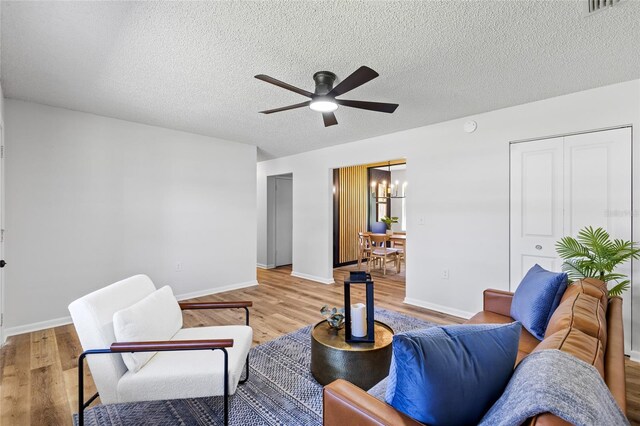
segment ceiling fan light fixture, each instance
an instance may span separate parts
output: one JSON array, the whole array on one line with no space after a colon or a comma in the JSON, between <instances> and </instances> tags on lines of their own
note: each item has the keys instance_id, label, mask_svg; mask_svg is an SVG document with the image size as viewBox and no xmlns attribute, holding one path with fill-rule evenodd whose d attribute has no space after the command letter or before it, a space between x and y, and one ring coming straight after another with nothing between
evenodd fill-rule
<instances>
[{"instance_id":1,"label":"ceiling fan light fixture","mask_svg":"<svg viewBox=\"0 0 640 426\"><path fill-rule=\"evenodd\" d=\"M319 112L332 112L338 109L338 105L334 100L323 98L319 98L321 99L314 100L309 104L310 109Z\"/></svg>"}]
</instances>

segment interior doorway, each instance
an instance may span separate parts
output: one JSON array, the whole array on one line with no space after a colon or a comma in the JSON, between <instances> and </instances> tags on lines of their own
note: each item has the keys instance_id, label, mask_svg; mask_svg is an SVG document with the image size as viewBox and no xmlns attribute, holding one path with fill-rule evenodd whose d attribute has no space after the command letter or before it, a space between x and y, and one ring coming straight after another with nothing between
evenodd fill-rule
<instances>
[{"instance_id":1,"label":"interior doorway","mask_svg":"<svg viewBox=\"0 0 640 426\"><path fill-rule=\"evenodd\" d=\"M387 161L333 169L333 265L339 276L355 270L368 270L374 279L381 280L394 291L404 294L406 278L406 251L407 247L405 198L407 191L406 160L398 159ZM379 249L372 252L370 247L374 238L378 240L375 244L380 244ZM381 257L380 252L389 249L389 253Z\"/></svg>"}]
</instances>

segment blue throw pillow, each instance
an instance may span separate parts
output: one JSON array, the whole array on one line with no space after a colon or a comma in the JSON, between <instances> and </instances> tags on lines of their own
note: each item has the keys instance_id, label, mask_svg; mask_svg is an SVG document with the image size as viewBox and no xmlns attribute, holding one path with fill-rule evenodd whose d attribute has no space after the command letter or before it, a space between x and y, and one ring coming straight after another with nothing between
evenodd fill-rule
<instances>
[{"instance_id":1,"label":"blue throw pillow","mask_svg":"<svg viewBox=\"0 0 640 426\"><path fill-rule=\"evenodd\" d=\"M567 286L567 274L547 271L536 263L527 273L514 293L510 313L512 318L521 322L523 327L539 340L543 340L548 323L553 313L558 306Z\"/></svg>"},{"instance_id":2,"label":"blue throw pillow","mask_svg":"<svg viewBox=\"0 0 640 426\"><path fill-rule=\"evenodd\" d=\"M386 401L398 410L419 421L433 426L477 424L502 393L512 374L517 356L521 325L516 322L508 324L459 325L436 327L399 334L393 337L393 355L387 385Z\"/></svg>"}]
</instances>

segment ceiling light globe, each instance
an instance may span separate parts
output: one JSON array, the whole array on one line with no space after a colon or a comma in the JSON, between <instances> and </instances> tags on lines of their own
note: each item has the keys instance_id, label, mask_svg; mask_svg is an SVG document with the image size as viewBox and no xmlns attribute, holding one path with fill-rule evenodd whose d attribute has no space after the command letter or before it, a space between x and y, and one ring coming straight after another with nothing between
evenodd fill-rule
<instances>
[{"instance_id":1,"label":"ceiling light globe","mask_svg":"<svg viewBox=\"0 0 640 426\"><path fill-rule=\"evenodd\" d=\"M319 112L331 112L335 111L338 107L337 103L331 100L322 99L320 100L315 100L311 102L309 106L311 110Z\"/></svg>"}]
</instances>

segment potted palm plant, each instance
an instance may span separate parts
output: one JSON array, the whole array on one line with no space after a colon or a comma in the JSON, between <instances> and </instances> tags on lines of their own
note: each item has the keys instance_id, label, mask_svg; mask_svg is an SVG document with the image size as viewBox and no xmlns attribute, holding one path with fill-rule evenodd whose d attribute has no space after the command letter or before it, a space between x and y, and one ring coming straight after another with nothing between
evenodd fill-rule
<instances>
[{"instance_id":1,"label":"potted palm plant","mask_svg":"<svg viewBox=\"0 0 640 426\"><path fill-rule=\"evenodd\" d=\"M630 288L630 281L626 275L614 272L616 267L632 259L638 259L640 255L640 248L633 248L636 243L619 239L612 240L608 232L601 228L586 227L579 231L577 238L569 237L564 237L556 243L556 250L558 254L564 261L562 268L571 280L578 280L584 278L595 278L605 282L609 285L614 285L608 290L609 296L618 296Z\"/></svg>"}]
</instances>

